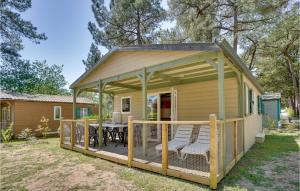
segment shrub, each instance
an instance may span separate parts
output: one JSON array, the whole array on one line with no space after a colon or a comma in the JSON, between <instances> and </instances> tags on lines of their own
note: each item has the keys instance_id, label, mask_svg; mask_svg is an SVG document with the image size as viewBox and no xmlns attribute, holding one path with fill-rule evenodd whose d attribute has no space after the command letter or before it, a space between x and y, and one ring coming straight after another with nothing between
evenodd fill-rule
<instances>
[{"instance_id":1,"label":"shrub","mask_svg":"<svg viewBox=\"0 0 300 191\"><path fill-rule=\"evenodd\" d=\"M266 117L267 128L271 129L275 129L276 127L276 121L269 116Z\"/></svg>"},{"instance_id":2,"label":"shrub","mask_svg":"<svg viewBox=\"0 0 300 191\"><path fill-rule=\"evenodd\" d=\"M32 129L27 128L23 130L22 131L18 136L19 139L25 139L27 141L33 141L37 138L34 137L34 133L32 133Z\"/></svg>"},{"instance_id":3,"label":"shrub","mask_svg":"<svg viewBox=\"0 0 300 191\"><path fill-rule=\"evenodd\" d=\"M5 143L7 143L11 141L13 136L13 123L11 123L8 128L4 129L1 129L1 140Z\"/></svg>"},{"instance_id":4,"label":"shrub","mask_svg":"<svg viewBox=\"0 0 300 191\"><path fill-rule=\"evenodd\" d=\"M87 116L82 117L85 119L93 119L97 120L98 119L98 115L89 115Z\"/></svg>"},{"instance_id":5,"label":"shrub","mask_svg":"<svg viewBox=\"0 0 300 191\"><path fill-rule=\"evenodd\" d=\"M297 125L294 123L290 123L286 125L286 128L289 130L293 130L297 128Z\"/></svg>"},{"instance_id":6,"label":"shrub","mask_svg":"<svg viewBox=\"0 0 300 191\"><path fill-rule=\"evenodd\" d=\"M43 138L46 138L48 133L51 130L48 125L49 119L48 119L44 116L43 115L40 121L41 123L42 124L38 125L38 129L35 131L37 131L42 134Z\"/></svg>"}]
</instances>

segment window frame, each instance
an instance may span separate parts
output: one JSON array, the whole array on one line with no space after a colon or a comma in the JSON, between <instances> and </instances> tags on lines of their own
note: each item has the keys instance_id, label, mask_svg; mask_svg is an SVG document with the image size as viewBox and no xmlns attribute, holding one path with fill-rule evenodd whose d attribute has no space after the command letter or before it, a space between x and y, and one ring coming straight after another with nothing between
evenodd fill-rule
<instances>
[{"instance_id":1,"label":"window frame","mask_svg":"<svg viewBox=\"0 0 300 191\"><path fill-rule=\"evenodd\" d=\"M257 95L257 105L258 109L257 107L258 115L262 115L263 111L262 113L262 100L261 95Z\"/></svg>"},{"instance_id":2,"label":"window frame","mask_svg":"<svg viewBox=\"0 0 300 191\"><path fill-rule=\"evenodd\" d=\"M61 113L62 115L62 110L61 106L54 106L53 109L53 115L54 113L53 118L55 120L61 120L62 116ZM56 118L56 108L59 108L59 118Z\"/></svg>"},{"instance_id":3,"label":"window frame","mask_svg":"<svg viewBox=\"0 0 300 191\"><path fill-rule=\"evenodd\" d=\"M124 96L126 97L121 97L121 113L124 114L130 114L132 110L132 97L130 96ZM123 100L125 99L129 99L129 109L128 113L127 111L125 112L123 112Z\"/></svg>"},{"instance_id":4,"label":"window frame","mask_svg":"<svg viewBox=\"0 0 300 191\"><path fill-rule=\"evenodd\" d=\"M89 115L88 111L88 107L80 107L80 118L82 118ZM86 111L86 115L84 115L84 111L85 109ZM82 113L83 115L81 115Z\"/></svg>"},{"instance_id":5,"label":"window frame","mask_svg":"<svg viewBox=\"0 0 300 191\"><path fill-rule=\"evenodd\" d=\"M254 114L254 102L253 97L255 96L254 93L253 89L252 88L248 88L248 98L249 106L248 104L249 110L248 108L249 113L247 114L251 115Z\"/></svg>"},{"instance_id":6,"label":"window frame","mask_svg":"<svg viewBox=\"0 0 300 191\"><path fill-rule=\"evenodd\" d=\"M246 116L249 115L249 92L248 94L249 90L249 89L247 85L245 83L245 91L244 89L245 93L245 114Z\"/></svg>"}]
</instances>

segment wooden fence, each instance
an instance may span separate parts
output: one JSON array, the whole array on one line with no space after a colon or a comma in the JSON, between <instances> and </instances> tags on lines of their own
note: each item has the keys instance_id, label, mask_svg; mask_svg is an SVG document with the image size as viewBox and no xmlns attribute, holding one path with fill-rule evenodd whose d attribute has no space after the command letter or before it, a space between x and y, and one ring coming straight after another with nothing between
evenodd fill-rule
<instances>
[{"instance_id":1,"label":"wooden fence","mask_svg":"<svg viewBox=\"0 0 300 191\"><path fill-rule=\"evenodd\" d=\"M218 120L214 114L211 114L208 121L157 121L135 120L131 117L128 118L128 146L123 148L128 152L125 156L113 151L107 152L104 147L94 148L90 146L89 127L90 120L86 119L74 120L61 120L61 125L60 137L61 147L101 158L133 167L139 168L162 174L179 178L207 185L216 190L218 183L230 170L244 154L244 133L243 118L238 118L222 120ZM208 125L210 130L209 139L209 150L208 155L209 161L205 163L205 157L201 156L192 156L187 158L186 161L177 156L178 154L170 152L168 146L173 137L170 133L170 128L181 125L193 125L195 130ZM158 125L161 133L155 142L150 142L148 134L146 140L144 129L149 129L151 125ZM76 134L79 128L83 128L82 141L76 141L80 139ZM161 154L155 154L155 149L161 145ZM148 145L145 146L146 141Z\"/></svg>"}]
</instances>

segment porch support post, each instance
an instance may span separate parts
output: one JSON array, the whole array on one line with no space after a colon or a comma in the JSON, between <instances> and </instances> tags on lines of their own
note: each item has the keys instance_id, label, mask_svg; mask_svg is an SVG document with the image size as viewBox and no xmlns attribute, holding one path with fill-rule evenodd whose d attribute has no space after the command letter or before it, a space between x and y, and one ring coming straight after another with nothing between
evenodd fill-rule
<instances>
[{"instance_id":1,"label":"porch support post","mask_svg":"<svg viewBox=\"0 0 300 191\"><path fill-rule=\"evenodd\" d=\"M168 164L168 124L164 123L162 125L162 174L165 175L167 174Z\"/></svg>"},{"instance_id":2,"label":"porch support post","mask_svg":"<svg viewBox=\"0 0 300 191\"><path fill-rule=\"evenodd\" d=\"M103 84L101 80L100 80L98 84L98 92L99 96L98 101L98 116L99 120L98 137L99 147L103 146L102 145L103 135L103 129L102 125L103 117L103 103L102 105L103 101Z\"/></svg>"},{"instance_id":3,"label":"porch support post","mask_svg":"<svg viewBox=\"0 0 300 191\"><path fill-rule=\"evenodd\" d=\"M238 91L239 91L238 93L239 109L239 117L243 118L244 116L244 97L243 93L244 95L243 91L244 93L243 88L244 90L243 83L243 74L241 72L237 75L239 75L238 78L238 88L239 86Z\"/></svg>"},{"instance_id":4,"label":"porch support post","mask_svg":"<svg viewBox=\"0 0 300 191\"><path fill-rule=\"evenodd\" d=\"M219 119L224 120L225 118L225 105L224 100L225 102L224 95L224 59L222 54L219 54L218 59L218 92L219 110Z\"/></svg>"},{"instance_id":5,"label":"porch support post","mask_svg":"<svg viewBox=\"0 0 300 191\"><path fill-rule=\"evenodd\" d=\"M217 188L218 178L218 158L219 160L218 153L218 136L217 123L217 119L215 114L211 114L209 115L210 127L210 174L209 179L210 187L211 189L215 189Z\"/></svg>"},{"instance_id":6,"label":"porch support post","mask_svg":"<svg viewBox=\"0 0 300 191\"><path fill-rule=\"evenodd\" d=\"M147 120L147 72L145 67L142 71L141 77L142 89L142 116L143 120ZM146 155L147 143L147 125L145 124L143 124L142 133L142 140L143 150L143 154Z\"/></svg>"},{"instance_id":7,"label":"porch support post","mask_svg":"<svg viewBox=\"0 0 300 191\"><path fill-rule=\"evenodd\" d=\"M241 74L241 103L240 101L241 107L241 111L240 116L244 118L245 116L245 111L246 107L245 103L246 105L245 98L245 91L244 78L242 72ZM243 142L242 140L243 148L243 152L245 152L245 133L244 129L245 125L245 121L244 120L240 123L242 123L242 130Z\"/></svg>"},{"instance_id":8,"label":"porch support post","mask_svg":"<svg viewBox=\"0 0 300 191\"><path fill-rule=\"evenodd\" d=\"M226 154L225 156L226 148L226 134L225 121L224 123L225 117L225 104L224 85L224 58L223 54L219 54L218 57L218 96L219 118L221 121L220 125L221 127L221 138L222 142L221 147L221 164L223 172L224 177L225 175L225 170L226 172L225 164L225 160Z\"/></svg>"},{"instance_id":9,"label":"porch support post","mask_svg":"<svg viewBox=\"0 0 300 191\"><path fill-rule=\"evenodd\" d=\"M77 90L75 87L73 90L73 119L76 119L76 100Z\"/></svg>"},{"instance_id":10,"label":"porch support post","mask_svg":"<svg viewBox=\"0 0 300 191\"><path fill-rule=\"evenodd\" d=\"M133 130L133 118L134 117L130 116L128 118L128 167L132 167L133 155L133 137L134 139Z\"/></svg>"}]
</instances>

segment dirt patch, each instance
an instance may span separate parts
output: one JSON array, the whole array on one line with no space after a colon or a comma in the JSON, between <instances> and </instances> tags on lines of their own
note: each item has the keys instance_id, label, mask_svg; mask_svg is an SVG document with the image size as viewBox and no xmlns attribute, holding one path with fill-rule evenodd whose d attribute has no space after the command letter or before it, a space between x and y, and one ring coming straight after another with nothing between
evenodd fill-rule
<instances>
[{"instance_id":1,"label":"dirt patch","mask_svg":"<svg viewBox=\"0 0 300 191\"><path fill-rule=\"evenodd\" d=\"M35 190L49 190L53 191L64 190L108 190L106 191L115 190L120 190L118 191L127 190L137 190L132 182L120 179L115 173L107 171L96 170L94 166L90 164L75 164L72 166L61 164L58 168L49 170L49 169L40 172L34 175L34 177L30 177L26 180L24 185L26 189L34 191Z\"/></svg>"},{"instance_id":2,"label":"dirt patch","mask_svg":"<svg viewBox=\"0 0 300 191\"><path fill-rule=\"evenodd\" d=\"M14 146L0 144L1 169L0 174L1 180L5 183L1 185L0 190L28 190L32 191L39 190L47 190L51 191L68 190L116 190L120 191L127 190L138 190L132 181L123 179L116 174L113 169L107 170L103 170L107 168L99 169L98 166L102 167L106 161L94 160L79 154L77 158L76 153L66 154L64 150L58 150L61 148L55 148L54 152L52 151L52 147L47 148L48 144L38 144L32 145L25 143L18 145L12 145ZM101 165L97 163L101 161ZM91 162L84 161L86 160Z\"/></svg>"},{"instance_id":3,"label":"dirt patch","mask_svg":"<svg viewBox=\"0 0 300 191\"><path fill-rule=\"evenodd\" d=\"M273 160L262 166L258 167L252 171L253 176L257 176L259 177L263 176L263 180L260 186L254 183L244 178L238 182L241 186L251 190L269 191L274 190L299 190L299 162L300 158L299 156L300 152L291 152L285 156L277 158Z\"/></svg>"}]
</instances>

